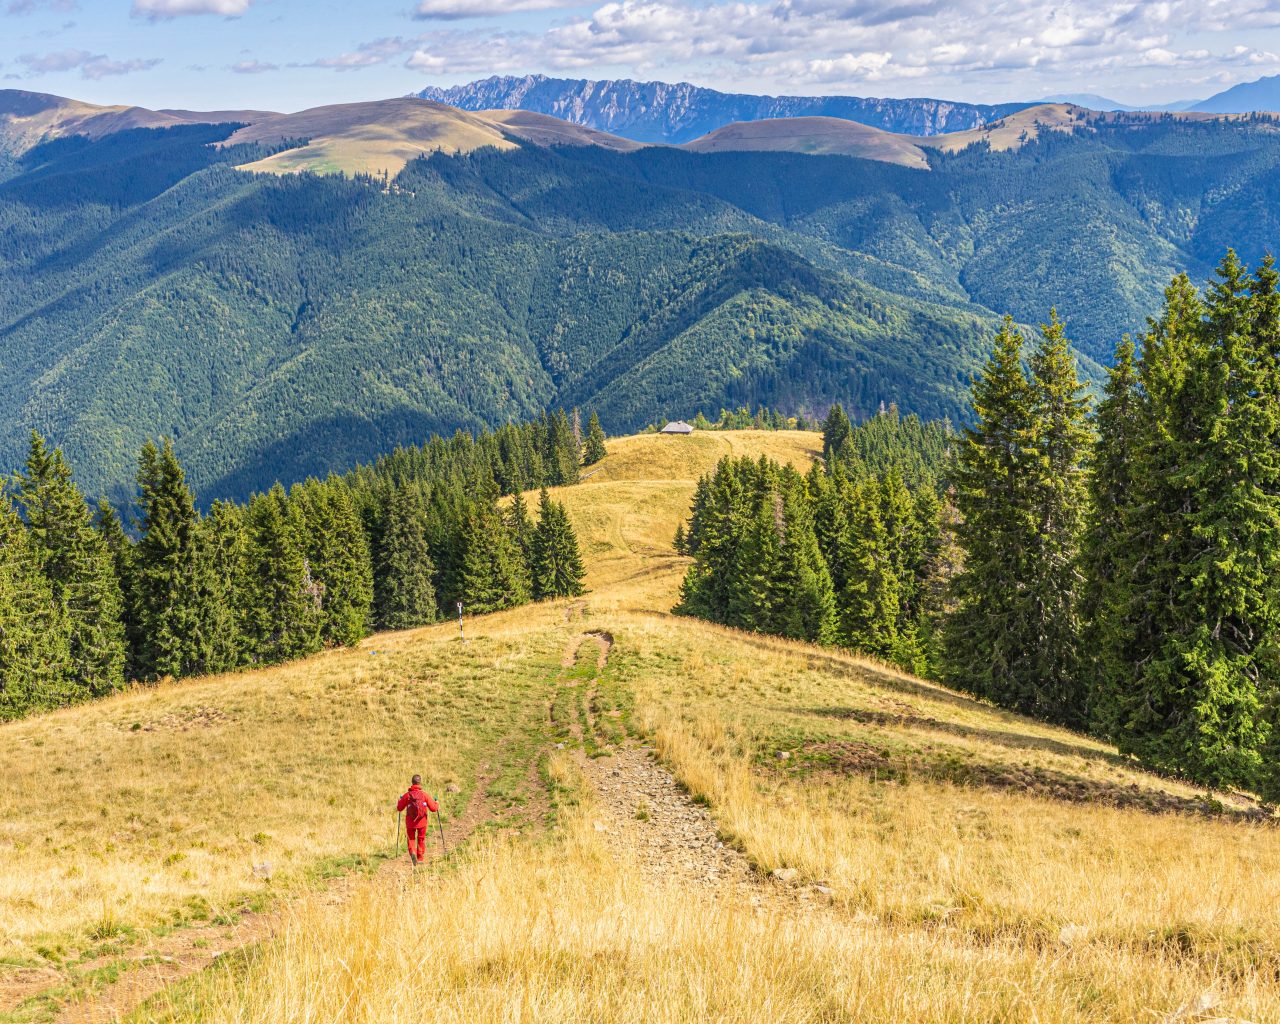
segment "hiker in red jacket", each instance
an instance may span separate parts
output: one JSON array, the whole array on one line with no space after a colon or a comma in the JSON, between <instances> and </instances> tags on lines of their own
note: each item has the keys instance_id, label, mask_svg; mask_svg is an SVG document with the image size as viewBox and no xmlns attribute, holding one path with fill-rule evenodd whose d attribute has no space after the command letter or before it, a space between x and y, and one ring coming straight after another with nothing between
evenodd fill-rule
<instances>
[{"instance_id":1,"label":"hiker in red jacket","mask_svg":"<svg viewBox=\"0 0 1280 1024\"><path fill-rule=\"evenodd\" d=\"M414 866L423 860L425 854L426 834L429 822L429 813L438 811L438 805L432 797L421 789L421 776L416 774L412 778L412 784L408 791L400 797L397 806L397 812L406 811L406 825L409 853Z\"/></svg>"}]
</instances>

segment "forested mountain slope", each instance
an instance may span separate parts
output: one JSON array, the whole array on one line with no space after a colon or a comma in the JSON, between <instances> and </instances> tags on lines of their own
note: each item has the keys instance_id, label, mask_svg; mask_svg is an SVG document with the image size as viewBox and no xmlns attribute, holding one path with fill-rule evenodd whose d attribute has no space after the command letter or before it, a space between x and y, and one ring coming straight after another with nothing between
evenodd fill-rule
<instances>
[{"instance_id":1,"label":"forested mountain slope","mask_svg":"<svg viewBox=\"0 0 1280 1024\"><path fill-rule=\"evenodd\" d=\"M1022 134L1015 148L993 153L985 141L955 153L926 146L929 170L864 159L783 152L688 152L661 146L622 152L548 127L521 117L509 148L415 158L394 178L311 174L265 175L237 170L307 141L266 136L224 146L236 125L187 125L45 141L0 168L0 462L15 465L33 426L64 447L90 493L124 487L143 438L168 434L206 500L340 468L426 434L527 419L549 405L596 408L612 432L636 428L655 419L756 403L819 414L838 399L856 419L891 401L925 416L963 417L968 378L1000 313L1038 322L1055 303L1087 357L1104 359L1121 331L1139 329L1172 272L1186 268L1198 279L1228 244L1253 261L1277 235L1275 194L1280 138L1271 122L1106 121Z\"/></svg>"}]
</instances>

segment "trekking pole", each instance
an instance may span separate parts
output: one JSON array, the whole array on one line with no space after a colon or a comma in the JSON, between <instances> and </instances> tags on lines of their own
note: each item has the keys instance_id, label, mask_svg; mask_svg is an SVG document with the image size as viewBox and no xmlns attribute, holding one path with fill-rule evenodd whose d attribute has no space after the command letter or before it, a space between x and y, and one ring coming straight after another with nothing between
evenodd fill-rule
<instances>
[{"instance_id":1,"label":"trekking pole","mask_svg":"<svg viewBox=\"0 0 1280 1024\"><path fill-rule=\"evenodd\" d=\"M447 846L444 835L442 823L442 816L440 811L438 808L436 812L437 816L437 823L439 828L442 844L442 850L445 855L447 855Z\"/></svg>"},{"instance_id":2,"label":"trekking pole","mask_svg":"<svg viewBox=\"0 0 1280 1024\"><path fill-rule=\"evenodd\" d=\"M400 833L400 824L401 812L397 811L396 816L396 837L395 846L395 855L398 856L398 837ZM408 842L406 837L406 844Z\"/></svg>"}]
</instances>

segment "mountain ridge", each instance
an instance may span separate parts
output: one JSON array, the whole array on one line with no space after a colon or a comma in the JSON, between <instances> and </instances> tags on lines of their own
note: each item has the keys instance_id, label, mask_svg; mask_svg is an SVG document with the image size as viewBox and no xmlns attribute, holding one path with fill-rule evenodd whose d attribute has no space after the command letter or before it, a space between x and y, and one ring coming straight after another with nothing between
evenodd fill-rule
<instances>
[{"instance_id":1,"label":"mountain ridge","mask_svg":"<svg viewBox=\"0 0 1280 1024\"><path fill-rule=\"evenodd\" d=\"M927 98L898 99L839 96L761 96L727 93L687 83L639 82L628 79L614 80L556 79L541 75L496 76L452 88L427 87L414 95L469 110L519 108L547 114L642 142L679 144L689 142L731 122L794 116L840 117L899 134L930 135L976 127L1033 104L976 104Z\"/></svg>"}]
</instances>

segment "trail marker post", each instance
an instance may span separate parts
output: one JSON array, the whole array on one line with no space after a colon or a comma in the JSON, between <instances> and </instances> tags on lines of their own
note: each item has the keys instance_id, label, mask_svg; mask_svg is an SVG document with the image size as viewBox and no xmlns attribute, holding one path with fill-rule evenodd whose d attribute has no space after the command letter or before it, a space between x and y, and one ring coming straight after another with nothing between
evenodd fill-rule
<instances>
[{"instance_id":1,"label":"trail marker post","mask_svg":"<svg viewBox=\"0 0 1280 1024\"><path fill-rule=\"evenodd\" d=\"M458 600L457 605L459 629L461 642L465 643L466 639L463 626L463 602Z\"/></svg>"}]
</instances>

